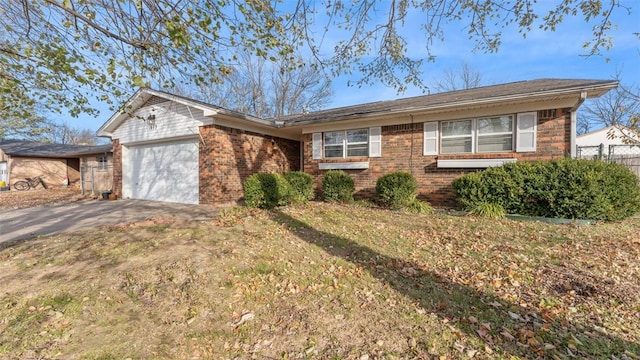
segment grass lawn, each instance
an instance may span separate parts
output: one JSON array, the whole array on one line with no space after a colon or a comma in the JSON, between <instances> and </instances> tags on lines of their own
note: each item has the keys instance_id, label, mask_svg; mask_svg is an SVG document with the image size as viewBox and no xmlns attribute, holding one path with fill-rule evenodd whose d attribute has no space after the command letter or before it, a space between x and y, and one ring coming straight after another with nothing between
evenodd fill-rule
<instances>
[{"instance_id":1,"label":"grass lawn","mask_svg":"<svg viewBox=\"0 0 640 360\"><path fill-rule=\"evenodd\" d=\"M548 358L639 359L640 351L640 219L590 226L560 225L432 214L419 215L348 205L314 203L306 206L289 207L268 211L234 208L211 222L172 222L161 220L35 239L0 250L0 358L77 359L250 359L385 359Z\"/></svg>"}]
</instances>

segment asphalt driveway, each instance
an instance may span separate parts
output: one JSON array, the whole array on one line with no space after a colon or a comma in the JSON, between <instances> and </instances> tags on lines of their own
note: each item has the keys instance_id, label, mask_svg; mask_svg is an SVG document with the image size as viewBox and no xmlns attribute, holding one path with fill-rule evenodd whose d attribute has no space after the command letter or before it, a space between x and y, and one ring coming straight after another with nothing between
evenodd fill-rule
<instances>
[{"instance_id":1,"label":"asphalt driveway","mask_svg":"<svg viewBox=\"0 0 640 360\"><path fill-rule=\"evenodd\" d=\"M0 211L0 245L41 235L48 235L107 225L114 225L122 223L137 221L160 216L194 220L210 219L216 215L219 209L212 206L179 204L137 200L118 200L114 201L96 201L84 202L45 207Z\"/></svg>"}]
</instances>

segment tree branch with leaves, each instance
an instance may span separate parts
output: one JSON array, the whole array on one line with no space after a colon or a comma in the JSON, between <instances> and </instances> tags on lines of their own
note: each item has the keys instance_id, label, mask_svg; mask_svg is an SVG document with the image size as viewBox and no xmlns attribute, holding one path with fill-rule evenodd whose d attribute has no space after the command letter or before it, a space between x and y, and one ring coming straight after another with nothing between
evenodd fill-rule
<instances>
[{"instance_id":1,"label":"tree branch with leaves","mask_svg":"<svg viewBox=\"0 0 640 360\"><path fill-rule=\"evenodd\" d=\"M288 61L298 53L312 56L322 71L331 75L354 74L354 86L380 81L401 91L412 85L426 89L422 73L424 61L434 61L433 45L454 35L445 33L447 23L459 23L479 51L494 52L500 48L503 33L517 31L524 37L534 28L552 31L569 16L580 17L593 24L593 39L583 45L587 56L601 54L612 46L611 32L616 14L631 12L618 0L555 0L544 3L548 10L537 10L534 0L494 0L472 1L450 0L316 0L299 0L292 2L251 0L0 0L0 88L4 103L1 116L15 116L25 112L25 106L37 104L46 111L69 112L73 117L82 113L97 114L91 104L97 101L110 103L117 108L136 87L208 86L227 79L240 53L247 52L271 62ZM408 55L407 35L423 34L424 55L417 58Z\"/></svg>"}]
</instances>

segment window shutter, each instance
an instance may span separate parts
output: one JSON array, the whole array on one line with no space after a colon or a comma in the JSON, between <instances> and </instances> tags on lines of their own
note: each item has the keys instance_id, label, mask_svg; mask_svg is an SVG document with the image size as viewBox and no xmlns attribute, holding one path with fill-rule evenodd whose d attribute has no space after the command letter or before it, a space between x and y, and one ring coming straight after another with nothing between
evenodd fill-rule
<instances>
[{"instance_id":1,"label":"window shutter","mask_svg":"<svg viewBox=\"0 0 640 360\"><path fill-rule=\"evenodd\" d=\"M537 133L537 112L530 112L528 113L521 113L517 114L516 141L516 152L536 152Z\"/></svg>"},{"instance_id":2,"label":"window shutter","mask_svg":"<svg viewBox=\"0 0 640 360\"><path fill-rule=\"evenodd\" d=\"M438 155L438 122L425 122L423 125L424 138L423 145L423 155Z\"/></svg>"},{"instance_id":3,"label":"window shutter","mask_svg":"<svg viewBox=\"0 0 640 360\"><path fill-rule=\"evenodd\" d=\"M322 133L313 133L312 138L312 158L315 159L322 159Z\"/></svg>"},{"instance_id":4,"label":"window shutter","mask_svg":"<svg viewBox=\"0 0 640 360\"><path fill-rule=\"evenodd\" d=\"M382 143L381 136L381 127L373 127L369 129L369 157L381 157L381 141Z\"/></svg>"}]
</instances>

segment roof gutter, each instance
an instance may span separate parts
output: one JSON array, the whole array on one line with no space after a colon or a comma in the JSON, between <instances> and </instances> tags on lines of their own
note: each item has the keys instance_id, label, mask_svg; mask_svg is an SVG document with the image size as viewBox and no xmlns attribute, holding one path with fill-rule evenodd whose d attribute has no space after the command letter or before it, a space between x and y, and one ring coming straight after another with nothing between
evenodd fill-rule
<instances>
[{"instance_id":1,"label":"roof gutter","mask_svg":"<svg viewBox=\"0 0 640 360\"><path fill-rule=\"evenodd\" d=\"M472 105L483 105L502 102L508 102L526 99L538 98L552 96L570 95L580 89L580 98L584 97L583 101L588 97L589 91L607 91L618 86L618 82L613 82L608 84L599 86L595 86L587 88L582 87L541 92L534 92L522 94L494 97L482 99L474 99L422 107L410 107L397 110L380 110L367 113L352 114L344 116L341 120L358 119L375 117L383 115L418 114L421 112L433 111ZM308 125L316 122L315 120L303 121L304 120L288 126ZM574 106L580 106L580 102Z\"/></svg>"}]
</instances>

